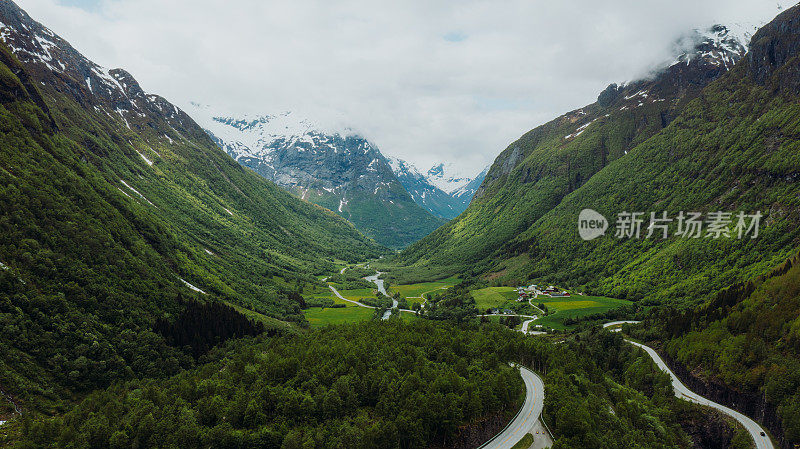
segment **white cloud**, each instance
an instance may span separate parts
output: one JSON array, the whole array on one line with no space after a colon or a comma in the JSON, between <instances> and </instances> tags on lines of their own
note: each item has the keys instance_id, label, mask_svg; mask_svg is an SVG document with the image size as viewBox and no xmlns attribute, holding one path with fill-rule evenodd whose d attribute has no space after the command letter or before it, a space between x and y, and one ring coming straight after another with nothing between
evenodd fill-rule
<instances>
[{"instance_id":1,"label":"white cloud","mask_svg":"<svg viewBox=\"0 0 800 449\"><path fill-rule=\"evenodd\" d=\"M476 173L516 138L533 127L567 111L590 103L608 83L633 79L667 57L672 41L684 31L717 23L767 21L778 12L775 0L632 1L626 0L552 2L524 0L431 2L426 0L379 2L364 0L327 1L101 0L98 7L88 11L49 0L19 0L20 6L70 42L88 57L103 66L127 68L147 91L158 93L182 106L193 100L244 113L275 113L287 110L300 111L316 121L341 121L373 140L385 154L404 158L423 168L440 161L451 161L466 171Z\"/></svg>"}]
</instances>

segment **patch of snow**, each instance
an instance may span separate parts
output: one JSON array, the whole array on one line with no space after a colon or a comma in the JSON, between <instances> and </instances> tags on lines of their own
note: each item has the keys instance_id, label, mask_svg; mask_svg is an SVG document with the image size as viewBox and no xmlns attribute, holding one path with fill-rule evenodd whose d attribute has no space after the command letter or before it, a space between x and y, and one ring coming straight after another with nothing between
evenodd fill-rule
<instances>
[{"instance_id":1,"label":"patch of snow","mask_svg":"<svg viewBox=\"0 0 800 449\"><path fill-rule=\"evenodd\" d=\"M126 110L118 107L114 109L116 113L117 112L123 120L125 124L128 129L132 129L124 114L124 113L128 112L130 112Z\"/></svg>"},{"instance_id":2,"label":"patch of snow","mask_svg":"<svg viewBox=\"0 0 800 449\"><path fill-rule=\"evenodd\" d=\"M567 140L580 136L590 125L596 121L596 119L590 122L583 125L576 129L577 130L573 133L564 137Z\"/></svg>"},{"instance_id":3,"label":"patch of snow","mask_svg":"<svg viewBox=\"0 0 800 449\"><path fill-rule=\"evenodd\" d=\"M137 152L142 159L146 162L148 166L152 166L154 162L149 159L142 153L138 151Z\"/></svg>"},{"instance_id":4,"label":"patch of snow","mask_svg":"<svg viewBox=\"0 0 800 449\"><path fill-rule=\"evenodd\" d=\"M452 163L441 163L432 167L427 172L425 177L429 183L448 194L452 193L470 182L474 177L462 171Z\"/></svg>"},{"instance_id":5,"label":"patch of snow","mask_svg":"<svg viewBox=\"0 0 800 449\"><path fill-rule=\"evenodd\" d=\"M630 96L625 96L625 100L630 100L637 97L647 98L648 96L648 91L646 90L642 90Z\"/></svg>"},{"instance_id":6,"label":"patch of snow","mask_svg":"<svg viewBox=\"0 0 800 449\"><path fill-rule=\"evenodd\" d=\"M197 287L193 285L187 281L182 278L179 278L187 287L196 292L198 292L202 294L206 294L204 291Z\"/></svg>"},{"instance_id":7,"label":"patch of snow","mask_svg":"<svg viewBox=\"0 0 800 449\"><path fill-rule=\"evenodd\" d=\"M118 187L116 187L117 189L127 197L132 199L132 197L127 193L120 188Z\"/></svg>"},{"instance_id":8,"label":"patch of snow","mask_svg":"<svg viewBox=\"0 0 800 449\"><path fill-rule=\"evenodd\" d=\"M142 194L137 190L132 187L123 180L120 180L121 183L130 190L137 194L140 197L145 201L152 206L156 206L151 202Z\"/></svg>"}]
</instances>

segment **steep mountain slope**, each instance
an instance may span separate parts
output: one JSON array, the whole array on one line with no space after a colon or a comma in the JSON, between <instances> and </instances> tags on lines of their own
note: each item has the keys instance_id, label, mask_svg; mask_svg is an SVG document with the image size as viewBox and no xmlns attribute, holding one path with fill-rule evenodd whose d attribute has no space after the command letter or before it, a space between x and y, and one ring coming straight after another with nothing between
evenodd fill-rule
<instances>
[{"instance_id":1,"label":"steep mountain slope","mask_svg":"<svg viewBox=\"0 0 800 449\"><path fill-rule=\"evenodd\" d=\"M464 185L451 192L450 195L459 202L463 210L467 208L482 184L490 168L491 167L487 167L474 178Z\"/></svg>"},{"instance_id":2,"label":"steep mountain slope","mask_svg":"<svg viewBox=\"0 0 800 449\"><path fill-rule=\"evenodd\" d=\"M682 53L675 63L650 80L607 88L596 103L565 115L524 135L497 158L468 210L461 217L405 251L397 260L439 272L473 271L511 280L538 278L585 287L590 290L632 299L653 295L663 298L685 298L712 292L740 278L750 276L782 259L795 243L793 177L798 167L792 152L794 108L790 97L772 96L772 90L753 81L750 61L739 62L734 72L703 90L704 86L725 74L742 55L745 47L730 38L723 27L713 27L709 35L697 39L693 52ZM584 208L594 208L610 219L622 211L667 212L674 218L680 210L707 212L715 210L761 212L767 215L765 232L753 241L701 239L617 240L610 231L606 237L585 243L577 235L578 213ZM759 44L750 53L759 54Z\"/></svg>"},{"instance_id":3,"label":"steep mountain slope","mask_svg":"<svg viewBox=\"0 0 800 449\"><path fill-rule=\"evenodd\" d=\"M289 113L272 116L237 117L215 113L207 106L192 104L192 113L221 148L239 162L304 199L332 210L350 221L360 230L380 243L393 248L402 248L428 234L444 223L414 202L392 171L383 155L368 141L358 135L320 130L312 123Z\"/></svg>"},{"instance_id":4,"label":"steep mountain slope","mask_svg":"<svg viewBox=\"0 0 800 449\"><path fill-rule=\"evenodd\" d=\"M142 375L154 376L169 373L187 362L184 353L166 346L162 337L152 331L155 319L172 317L183 309L179 297L196 295L235 303L283 320L303 321L298 305L288 295L301 284L318 282L315 275L334 269L333 259L356 261L382 254L384 250L335 214L299 200L237 164L220 150L186 114L159 96L145 94L130 74L120 69L108 71L85 59L69 44L32 19L11 1L0 1L0 124L0 316L3 331L0 335L0 389L24 408L48 408L71 393Z\"/></svg>"},{"instance_id":5,"label":"steep mountain slope","mask_svg":"<svg viewBox=\"0 0 800 449\"><path fill-rule=\"evenodd\" d=\"M416 202L436 216L447 219L453 219L465 210L484 176L486 170L473 179L459 177L458 182L462 182L455 190L445 191L436 185L441 178L423 174L414 166L402 160L391 157L388 159L392 169L400 182ZM452 188L453 183L444 183L445 188Z\"/></svg>"},{"instance_id":6,"label":"steep mountain slope","mask_svg":"<svg viewBox=\"0 0 800 449\"><path fill-rule=\"evenodd\" d=\"M691 310L656 310L635 333L638 338L657 341L667 355L677 363L688 379L699 381L699 387L714 398L760 420L785 447L790 448L800 442L800 257L796 255L770 272L721 291L711 300Z\"/></svg>"}]
</instances>

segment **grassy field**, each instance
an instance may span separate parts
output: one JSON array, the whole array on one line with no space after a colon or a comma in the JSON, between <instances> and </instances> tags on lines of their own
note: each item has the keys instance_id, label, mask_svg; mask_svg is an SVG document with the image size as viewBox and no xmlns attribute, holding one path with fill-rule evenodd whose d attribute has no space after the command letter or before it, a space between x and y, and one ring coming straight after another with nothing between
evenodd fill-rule
<instances>
[{"instance_id":1,"label":"grassy field","mask_svg":"<svg viewBox=\"0 0 800 449\"><path fill-rule=\"evenodd\" d=\"M399 292L402 297L409 298L409 305L413 302L422 302L421 297L425 294L439 291L453 286L458 282L458 278L450 278L439 281L412 284L396 285L392 285L388 290L389 293Z\"/></svg>"},{"instance_id":2,"label":"grassy field","mask_svg":"<svg viewBox=\"0 0 800 449\"><path fill-rule=\"evenodd\" d=\"M501 307L508 301L516 301L518 296L516 290L512 287L489 287L487 288L472 291L471 293L476 302L477 307L482 313L485 309Z\"/></svg>"},{"instance_id":3,"label":"grassy field","mask_svg":"<svg viewBox=\"0 0 800 449\"><path fill-rule=\"evenodd\" d=\"M313 328L334 324L351 323L368 320L374 316L374 310L350 304L343 308L311 308L305 311L305 316ZM339 303L344 303L344 301L338 300Z\"/></svg>"},{"instance_id":4,"label":"grassy field","mask_svg":"<svg viewBox=\"0 0 800 449\"><path fill-rule=\"evenodd\" d=\"M568 318L575 318L604 312L625 305L632 304L629 301L605 297L585 296L574 296L570 298L552 298L545 296L540 296L532 301L536 304L542 303L547 306L550 311L555 313L539 319L534 323L556 329L566 329L570 326L564 326L564 320Z\"/></svg>"},{"instance_id":5,"label":"grassy field","mask_svg":"<svg viewBox=\"0 0 800 449\"><path fill-rule=\"evenodd\" d=\"M401 319L405 322L410 322L422 319L415 314L412 313L402 312L400 314Z\"/></svg>"},{"instance_id":6,"label":"grassy field","mask_svg":"<svg viewBox=\"0 0 800 449\"><path fill-rule=\"evenodd\" d=\"M353 323L368 320L373 317L375 312L371 309L354 305L337 297L329 290L322 293L314 294L314 298L329 298L336 304L344 304L345 308L327 308L313 307L306 310L305 315L312 328L324 326L332 324ZM365 297L375 297L371 289L360 289L356 290L338 290L345 298L357 301Z\"/></svg>"},{"instance_id":7,"label":"grassy field","mask_svg":"<svg viewBox=\"0 0 800 449\"><path fill-rule=\"evenodd\" d=\"M423 304L425 300L421 298L407 298L407 301L409 308L413 306L415 304Z\"/></svg>"},{"instance_id":8,"label":"grassy field","mask_svg":"<svg viewBox=\"0 0 800 449\"><path fill-rule=\"evenodd\" d=\"M366 288L362 289L348 290L343 290L336 288L342 296L350 300L359 301L363 298L375 298L376 295L373 289Z\"/></svg>"}]
</instances>

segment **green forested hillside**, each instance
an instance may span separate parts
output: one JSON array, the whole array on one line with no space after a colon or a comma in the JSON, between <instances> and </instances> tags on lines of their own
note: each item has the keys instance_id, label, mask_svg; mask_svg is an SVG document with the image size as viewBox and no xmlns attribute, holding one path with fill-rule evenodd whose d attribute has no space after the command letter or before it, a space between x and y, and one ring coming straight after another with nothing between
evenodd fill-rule
<instances>
[{"instance_id":1,"label":"green forested hillside","mask_svg":"<svg viewBox=\"0 0 800 449\"><path fill-rule=\"evenodd\" d=\"M330 327L299 336L238 341L213 353L210 363L165 380L131 382L93 393L65 416L28 422L18 447L81 447L89 445L116 447L179 447L352 448L408 448L465 446L458 435L487 416L499 412L507 419L518 407L523 382L507 361L521 362L542 372L547 386L544 415L556 438L555 448L666 448L689 447L689 438L681 426L690 412L673 397L668 377L656 369L649 357L609 332L584 333L558 346L544 339L534 339L496 325L460 327L423 321L407 324L396 320ZM735 431L723 424L724 432L715 443L729 448ZM701 419L708 419L701 411L692 412Z\"/></svg>"},{"instance_id":2,"label":"green forested hillside","mask_svg":"<svg viewBox=\"0 0 800 449\"><path fill-rule=\"evenodd\" d=\"M757 416L778 435L786 438L788 448L800 441L800 258L795 256L767 274L733 286L720 292L711 300L693 309L684 311L658 310L634 334L643 339L658 341L666 353L689 371L712 385L720 385L741 395L734 402L753 416Z\"/></svg>"},{"instance_id":3,"label":"green forested hillside","mask_svg":"<svg viewBox=\"0 0 800 449\"><path fill-rule=\"evenodd\" d=\"M125 71L112 71L119 87L112 96L100 92L99 82L86 87L68 73L50 70L35 62L22 63L4 46L0 46L0 283L0 352L0 389L22 410L52 411L75 394L133 377L166 375L192 363L184 352L171 348L152 330L156 319L174 317L184 308L177 300L180 295L232 302L281 320L304 321L298 304L289 299L289 292L316 280L316 275L335 269L334 259L354 261L381 254L383 249L331 212L299 200L242 167L220 151L190 119L160 97L145 94ZM2 4L2 21L7 28L21 19L31 33L43 31L11 3ZM59 40L63 52L75 51ZM18 46L24 37L18 34L13 42ZM82 63L103 74L83 58Z\"/></svg>"},{"instance_id":4,"label":"green forested hillside","mask_svg":"<svg viewBox=\"0 0 800 449\"><path fill-rule=\"evenodd\" d=\"M139 381L94 393L65 416L27 425L24 438L35 447L82 447L93 445L116 447L247 448L417 448L452 442L460 427L497 412L517 410L524 390L521 378L494 350L495 342L511 334L498 328L484 334L422 322L411 328L400 322L333 326L304 335L256 341L242 340L213 356L219 359L165 381Z\"/></svg>"},{"instance_id":5,"label":"green forested hillside","mask_svg":"<svg viewBox=\"0 0 800 449\"><path fill-rule=\"evenodd\" d=\"M670 104L669 96L657 94L649 87L632 111L630 103L595 112L602 102L582 110L588 117L569 124L574 112L526 134L499 157L472 206L461 217L410 248L396 259L397 265L412 264L415 271L442 274L472 271L511 282L537 279L582 288L593 293L628 299L642 298L692 300L769 269L789 255L798 244L798 177L797 140L800 129L800 109L797 105L799 90L790 88L793 72L778 70L798 61L792 52L784 61L778 61L766 79L758 80L753 75L771 59L752 61L746 56L732 70L671 110L676 116L667 121L659 120L658 105ZM685 239L672 236L666 240L614 238L615 215L623 211L645 213L644 235L652 212L676 217L679 211L751 213L758 211L764 214L758 239ZM586 243L577 234L578 213L585 208L596 209L612 223L605 237ZM783 33L765 39L760 45L767 46L796 35ZM775 20L780 23L788 22L798 10L794 7ZM578 137L566 138L588 123ZM654 98L667 99L663 102L647 103Z\"/></svg>"},{"instance_id":6,"label":"green forested hillside","mask_svg":"<svg viewBox=\"0 0 800 449\"><path fill-rule=\"evenodd\" d=\"M401 249L427 235L445 223L445 220L433 215L415 203L399 182L391 182L381 186L380 196L376 195L368 183L354 182L347 194L347 204L341 207L341 196L323 190L305 189L298 195L304 195L307 200L333 211L342 211L338 213L351 222L367 236L390 248ZM390 172L383 176L393 176Z\"/></svg>"}]
</instances>

